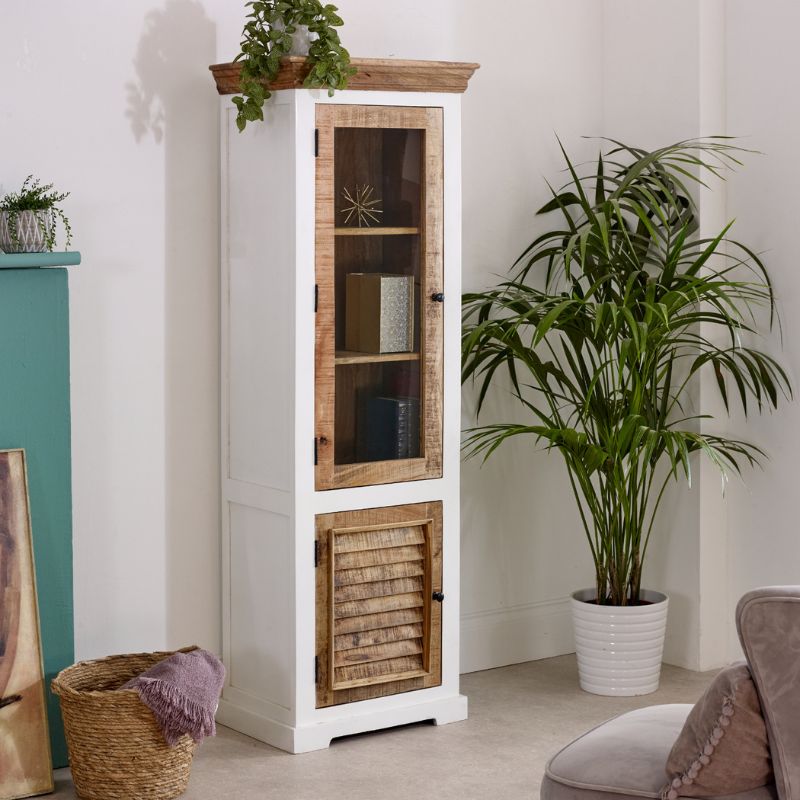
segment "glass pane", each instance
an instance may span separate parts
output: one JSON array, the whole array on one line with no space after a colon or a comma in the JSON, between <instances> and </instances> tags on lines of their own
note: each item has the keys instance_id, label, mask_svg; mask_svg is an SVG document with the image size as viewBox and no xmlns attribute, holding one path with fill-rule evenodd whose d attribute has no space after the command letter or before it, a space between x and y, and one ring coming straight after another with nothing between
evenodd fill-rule
<instances>
[{"instance_id":1,"label":"glass pane","mask_svg":"<svg viewBox=\"0 0 800 800\"><path fill-rule=\"evenodd\" d=\"M335 189L335 327L336 343L335 462L339 464L414 458L421 456L420 359L420 297L421 287L420 244L423 130L401 129L336 128L334 141Z\"/></svg>"}]
</instances>

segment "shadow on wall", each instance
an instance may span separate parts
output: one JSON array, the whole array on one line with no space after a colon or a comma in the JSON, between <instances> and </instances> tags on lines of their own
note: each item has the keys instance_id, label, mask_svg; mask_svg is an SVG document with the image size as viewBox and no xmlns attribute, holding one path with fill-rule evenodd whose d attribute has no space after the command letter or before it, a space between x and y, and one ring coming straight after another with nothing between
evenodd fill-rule
<instances>
[{"instance_id":1,"label":"shadow on wall","mask_svg":"<svg viewBox=\"0 0 800 800\"><path fill-rule=\"evenodd\" d=\"M167 591L166 628L169 647L195 643L219 651L221 646L219 560L219 234L219 145L218 100L208 67L216 58L216 27L196 0L168 0L163 6L148 13L134 61L136 79L126 86L130 127L137 142L151 134L164 148L165 277L165 389L166 561Z\"/></svg>"}]
</instances>

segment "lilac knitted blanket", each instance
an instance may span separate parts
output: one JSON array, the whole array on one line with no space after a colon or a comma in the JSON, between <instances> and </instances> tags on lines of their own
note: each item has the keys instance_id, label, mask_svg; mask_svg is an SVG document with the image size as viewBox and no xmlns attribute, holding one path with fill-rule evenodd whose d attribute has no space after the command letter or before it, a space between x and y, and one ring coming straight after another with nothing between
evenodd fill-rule
<instances>
[{"instance_id":1,"label":"lilac knitted blanket","mask_svg":"<svg viewBox=\"0 0 800 800\"><path fill-rule=\"evenodd\" d=\"M224 666L216 656L205 650L197 649L192 651L176 653L125 684L121 689L135 689L144 703L151 709L169 746L174 746L184 734L188 734L198 743L202 738L216 734L214 718L225 676Z\"/></svg>"}]
</instances>

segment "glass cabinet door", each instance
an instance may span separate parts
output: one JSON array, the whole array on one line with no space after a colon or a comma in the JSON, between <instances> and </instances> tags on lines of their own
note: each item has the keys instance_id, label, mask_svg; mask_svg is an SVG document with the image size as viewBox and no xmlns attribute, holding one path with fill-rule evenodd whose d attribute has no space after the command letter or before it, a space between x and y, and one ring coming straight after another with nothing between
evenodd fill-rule
<instances>
[{"instance_id":1,"label":"glass cabinet door","mask_svg":"<svg viewBox=\"0 0 800 800\"><path fill-rule=\"evenodd\" d=\"M315 435L316 489L326 489L441 477L441 446L443 282L442 109L394 107L319 105L317 109L318 151L316 174L316 430Z\"/></svg>"}]
</instances>

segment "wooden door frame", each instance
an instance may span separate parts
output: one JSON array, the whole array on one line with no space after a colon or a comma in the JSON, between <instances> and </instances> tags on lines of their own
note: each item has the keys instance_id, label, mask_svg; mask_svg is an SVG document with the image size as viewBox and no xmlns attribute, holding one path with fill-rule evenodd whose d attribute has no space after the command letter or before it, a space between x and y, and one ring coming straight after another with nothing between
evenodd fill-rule
<instances>
[{"instance_id":1,"label":"wooden door frame","mask_svg":"<svg viewBox=\"0 0 800 800\"><path fill-rule=\"evenodd\" d=\"M442 685L442 603L432 601L433 593L442 592L443 568L443 505L441 501L431 502L329 513L316 516L315 524L318 557L316 571L316 656L318 660L316 695L318 708ZM365 685L336 689L332 673L332 659L334 570L331 555L333 532L345 529L376 530L409 525L425 526L426 545L423 614L423 631L427 633L423 643L423 671L394 676L390 679L377 679Z\"/></svg>"},{"instance_id":2,"label":"wooden door frame","mask_svg":"<svg viewBox=\"0 0 800 800\"><path fill-rule=\"evenodd\" d=\"M431 296L444 291L443 249L443 108L435 108L317 104L316 109L318 151L315 186L316 198L315 226L317 302L315 342L315 489L321 490L442 477L443 335L443 303L433 301ZM334 131L336 127L424 129L424 176L420 220L420 304L421 402L422 458L335 465L335 242Z\"/></svg>"}]
</instances>

